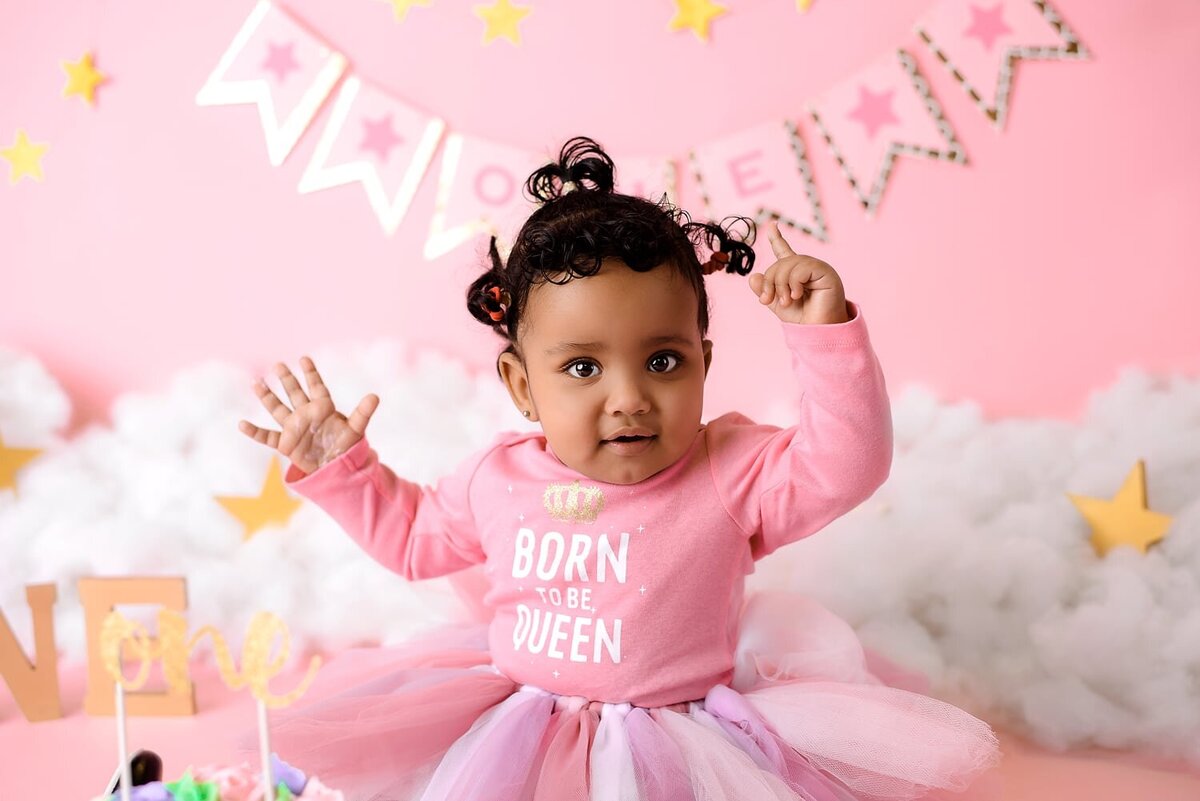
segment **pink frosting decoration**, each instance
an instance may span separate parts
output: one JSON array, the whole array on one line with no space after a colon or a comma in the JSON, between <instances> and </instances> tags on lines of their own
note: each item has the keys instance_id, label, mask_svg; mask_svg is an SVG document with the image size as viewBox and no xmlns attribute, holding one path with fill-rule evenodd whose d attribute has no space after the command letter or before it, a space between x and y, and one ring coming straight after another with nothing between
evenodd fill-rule
<instances>
[{"instance_id":1,"label":"pink frosting decoration","mask_svg":"<svg viewBox=\"0 0 1200 801\"><path fill-rule=\"evenodd\" d=\"M204 781L213 782L218 788L220 801L262 801L263 797L261 773L244 762L236 766L209 766L192 769L193 776L197 782Z\"/></svg>"},{"instance_id":2,"label":"pink frosting decoration","mask_svg":"<svg viewBox=\"0 0 1200 801\"><path fill-rule=\"evenodd\" d=\"M190 769L195 780L213 782L218 788L220 801L263 801L261 772L246 762L233 766L208 766ZM345 801L343 793L325 786L315 777L309 777L303 792L295 797L299 801Z\"/></svg>"},{"instance_id":3,"label":"pink frosting decoration","mask_svg":"<svg viewBox=\"0 0 1200 801\"><path fill-rule=\"evenodd\" d=\"M327 787L320 782L318 778L314 776L309 778L302 793L296 797L299 801L345 801L343 793L339 790L334 790Z\"/></svg>"}]
</instances>

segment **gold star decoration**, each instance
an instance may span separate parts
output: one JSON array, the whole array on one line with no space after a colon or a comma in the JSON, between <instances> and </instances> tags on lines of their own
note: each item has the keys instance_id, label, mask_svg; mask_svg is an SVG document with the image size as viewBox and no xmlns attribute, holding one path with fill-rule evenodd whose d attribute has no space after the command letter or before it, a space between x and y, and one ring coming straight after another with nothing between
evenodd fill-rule
<instances>
[{"instance_id":1,"label":"gold star decoration","mask_svg":"<svg viewBox=\"0 0 1200 801\"><path fill-rule=\"evenodd\" d=\"M499 37L508 38L513 44L520 45L520 35L517 27L519 22L531 12L531 8L526 6L514 6L507 0L497 0L490 5L477 5L473 7L474 14L484 20L487 26L484 36L484 45Z\"/></svg>"},{"instance_id":2,"label":"gold star decoration","mask_svg":"<svg viewBox=\"0 0 1200 801\"><path fill-rule=\"evenodd\" d=\"M1149 545L1162 539L1171 524L1172 517L1148 509L1144 461L1139 460L1126 478L1121 488L1111 500L1099 499L1067 494L1092 528L1092 546L1100 556L1105 556L1112 549L1121 545L1128 545L1145 554Z\"/></svg>"},{"instance_id":3,"label":"gold star decoration","mask_svg":"<svg viewBox=\"0 0 1200 801\"><path fill-rule=\"evenodd\" d=\"M264 527L271 524L285 525L304 502L292 496L286 489L278 457L272 457L262 489L258 496L216 496L216 500L228 511L242 522L245 528L244 539L247 540Z\"/></svg>"},{"instance_id":4,"label":"gold star decoration","mask_svg":"<svg viewBox=\"0 0 1200 801\"><path fill-rule=\"evenodd\" d=\"M404 22L410 8L418 6L423 7L429 7L431 0L381 0L391 5L394 13L394 18L396 22Z\"/></svg>"},{"instance_id":5,"label":"gold star decoration","mask_svg":"<svg viewBox=\"0 0 1200 801\"><path fill-rule=\"evenodd\" d=\"M0 438L0 489L16 489L16 474L24 465L41 454L42 450L34 449L8 448L4 444L2 438Z\"/></svg>"},{"instance_id":6,"label":"gold star decoration","mask_svg":"<svg viewBox=\"0 0 1200 801\"><path fill-rule=\"evenodd\" d=\"M812 4L812 0L796 0L797 11L801 13L807 12L810 8Z\"/></svg>"},{"instance_id":7,"label":"gold star decoration","mask_svg":"<svg viewBox=\"0 0 1200 801\"><path fill-rule=\"evenodd\" d=\"M94 66L92 54L87 51L78 62L65 61L60 63L69 78L63 90L63 97L69 97L75 95L82 97L90 106L95 104L95 88L106 80L106 76L99 72Z\"/></svg>"},{"instance_id":8,"label":"gold star decoration","mask_svg":"<svg viewBox=\"0 0 1200 801\"><path fill-rule=\"evenodd\" d=\"M11 168L9 180L10 184L16 184L23 176L29 176L39 182L43 179L43 175L40 160L48 148L48 143L31 143L23 129L17 129L16 140L12 146L0 150L0 156L9 161Z\"/></svg>"},{"instance_id":9,"label":"gold star decoration","mask_svg":"<svg viewBox=\"0 0 1200 801\"><path fill-rule=\"evenodd\" d=\"M670 21L669 30L674 31L689 27L701 41L708 41L708 26L714 18L728 12L725 7L707 0L674 0L677 7L676 16Z\"/></svg>"}]
</instances>

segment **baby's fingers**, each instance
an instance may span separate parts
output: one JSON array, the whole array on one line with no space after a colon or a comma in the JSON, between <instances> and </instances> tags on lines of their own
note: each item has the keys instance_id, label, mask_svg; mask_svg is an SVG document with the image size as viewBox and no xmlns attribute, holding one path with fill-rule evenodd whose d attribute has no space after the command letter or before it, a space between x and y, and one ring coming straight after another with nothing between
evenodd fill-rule
<instances>
[{"instance_id":1,"label":"baby's fingers","mask_svg":"<svg viewBox=\"0 0 1200 801\"><path fill-rule=\"evenodd\" d=\"M255 391L264 407L278 423L282 426L290 415L292 410L285 405L273 392L262 379L258 377L254 384Z\"/></svg>"},{"instance_id":2,"label":"baby's fingers","mask_svg":"<svg viewBox=\"0 0 1200 801\"><path fill-rule=\"evenodd\" d=\"M779 228L778 221L774 219L770 219L766 226L770 244L776 259L781 260L797 254L794 251L784 238Z\"/></svg>"},{"instance_id":3,"label":"baby's fingers","mask_svg":"<svg viewBox=\"0 0 1200 801\"><path fill-rule=\"evenodd\" d=\"M800 270L794 269L780 269L776 270L774 278L774 294L779 300L780 306L788 306L794 296L792 293L792 286L793 276Z\"/></svg>"},{"instance_id":4,"label":"baby's fingers","mask_svg":"<svg viewBox=\"0 0 1200 801\"><path fill-rule=\"evenodd\" d=\"M364 433L367 425L372 415L377 408L379 403L379 397L373 394L369 394L363 398L348 419L348 427L361 437Z\"/></svg>"},{"instance_id":5,"label":"baby's fingers","mask_svg":"<svg viewBox=\"0 0 1200 801\"><path fill-rule=\"evenodd\" d=\"M285 364L280 363L276 365L276 373L285 389L292 404L293 408L298 408L308 402L309 398L301 387L296 378Z\"/></svg>"},{"instance_id":6,"label":"baby's fingers","mask_svg":"<svg viewBox=\"0 0 1200 801\"><path fill-rule=\"evenodd\" d=\"M240 420L238 427L240 431L256 441L273 449L277 449L280 437L280 432L261 428L245 420Z\"/></svg>"},{"instance_id":7,"label":"baby's fingers","mask_svg":"<svg viewBox=\"0 0 1200 801\"><path fill-rule=\"evenodd\" d=\"M313 362L309 357L305 356L301 358L301 366L304 372L305 379L310 397L315 398L326 398L330 397L329 392Z\"/></svg>"},{"instance_id":8,"label":"baby's fingers","mask_svg":"<svg viewBox=\"0 0 1200 801\"><path fill-rule=\"evenodd\" d=\"M771 270L768 270L766 274L754 273L749 276L749 284L751 288L759 297L760 303L767 304L771 303L774 297L775 290L773 281L771 277Z\"/></svg>"},{"instance_id":9,"label":"baby's fingers","mask_svg":"<svg viewBox=\"0 0 1200 801\"><path fill-rule=\"evenodd\" d=\"M791 271L788 282L788 290L792 299L797 300L801 299L804 295L807 282L810 276L803 270L798 268Z\"/></svg>"}]
</instances>

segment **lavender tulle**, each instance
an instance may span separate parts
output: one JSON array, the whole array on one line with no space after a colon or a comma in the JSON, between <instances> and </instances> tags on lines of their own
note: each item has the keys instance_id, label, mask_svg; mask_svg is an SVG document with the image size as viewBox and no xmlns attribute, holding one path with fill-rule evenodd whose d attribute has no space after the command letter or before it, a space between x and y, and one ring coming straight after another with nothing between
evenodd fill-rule
<instances>
[{"instance_id":1,"label":"lavender tulle","mask_svg":"<svg viewBox=\"0 0 1200 801\"><path fill-rule=\"evenodd\" d=\"M272 724L272 746L283 758L344 792L346 801L714 801L902 801L980 797L978 781L999 760L998 742L988 725L956 707L922 694L923 682L866 653L850 626L815 602L794 596L762 594L750 598L743 614L732 686L713 686L705 698L669 707L648 709L557 695L507 679L491 665L484 627L459 627L399 648L368 649L340 654L316 683L319 696L276 717Z\"/></svg>"}]
</instances>

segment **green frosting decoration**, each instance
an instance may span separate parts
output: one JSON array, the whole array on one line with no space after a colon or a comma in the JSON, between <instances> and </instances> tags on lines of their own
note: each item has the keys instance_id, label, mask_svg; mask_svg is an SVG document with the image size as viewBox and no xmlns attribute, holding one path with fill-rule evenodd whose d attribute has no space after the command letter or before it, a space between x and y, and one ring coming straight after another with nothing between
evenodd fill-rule
<instances>
[{"instance_id":1,"label":"green frosting decoration","mask_svg":"<svg viewBox=\"0 0 1200 801\"><path fill-rule=\"evenodd\" d=\"M179 781L167 783L167 789L171 791L176 801L219 801L219 790L214 782L195 782L189 770Z\"/></svg>"}]
</instances>

